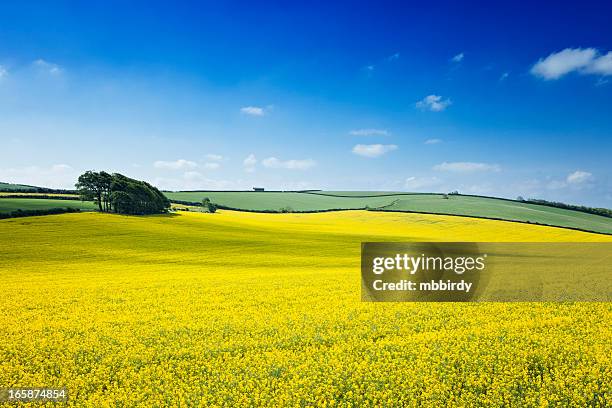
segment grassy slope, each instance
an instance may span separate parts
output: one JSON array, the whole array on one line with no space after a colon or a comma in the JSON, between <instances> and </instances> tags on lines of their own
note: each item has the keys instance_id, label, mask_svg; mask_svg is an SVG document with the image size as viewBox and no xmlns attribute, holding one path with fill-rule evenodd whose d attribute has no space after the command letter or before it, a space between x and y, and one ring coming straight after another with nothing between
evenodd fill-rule
<instances>
[{"instance_id":1,"label":"grassy slope","mask_svg":"<svg viewBox=\"0 0 612 408\"><path fill-rule=\"evenodd\" d=\"M520 221L584 229L599 232L612 233L612 218L575 211L552 207L504 200L464 196L452 196L448 199L442 199L438 196L428 195L415 195L401 198L385 210L408 211L463 215Z\"/></svg>"},{"instance_id":2,"label":"grassy slope","mask_svg":"<svg viewBox=\"0 0 612 408\"><path fill-rule=\"evenodd\" d=\"M612 219L596 215L551 207L505 200L476 197L452 196L448 200L437 194L407 194L387 195L394 192L337 192L298 193L290 192L189 192L165 193L170 199L198 202L207 197L216 203L237 209L254 210L278 210L284 207L290 207L295 211L306 211L336 209L358 209L367 206L373 208L386 206L385 209L399 211L412 211L495 218L583 229L597 232L612 233ZM340 197L347 194L352 197Z\"/></svg>"},{"instance_id":3,"label":"grassy slope","mask_svg":"<svg viewBox=\"0 0 612 408\"><path fill-rule=\"evenodd\" d=\"M408 194L410 193L405 193L389 191L314 191L308 193L311 194L337 196L370 197L385 196L397 194Z\"/></svg>"},{"instance_id":4,"label":"grassy slope","mask_svg":"<svg viewBox=\"0 0 612 408\"><path fill-rule=\"evenodd\" d=\"M95 204L91 202L85 202L70 200L37 199L28 199L0 198L0 213L12 212L19 209L26 210L34 210L56 208L78 208L82 210L91 210L96 208Z\"/></svg>"},{"instance_id":5,"label":"grassy slope","mask_svg":"<svg viewBox=\"0 0 612 408\"><path fill-rule=\"evenodd\" d=\"M604 303L496 303L462 304L418 303L378 304L360 302L359 266L361 241L445 240L518 241L611 241L612 237L531 225L454 217L394 213L350 212L314 214L262 214L221 211L215 214L188 213L174 216L130 217L96 213L72 214L0 221L1 279L0 324L4 331L0 345L0 383L7 387L37 384L60 384L69 387L72 404L99 406L161 406L165 405L272 406L322 406L322 398L356 406L376 405L385 400L391 406L479 406L486 405L529 406L534 401L559 401L559 405L587 406L594 395L605 393L610 382L610 307Z\"/></svg>"},{"instance_id":6,"label":"grassy slope","mask_svg":"<svg viewBox=\"0 0 612 408\"><path fill-rule=\"evenodd\" d=\"M295 211L305 211L339 209L360 209L368 205L376 207L388 204L391 200L387 197L349 198L290 192L177 192L175 193L165 193L170 199L186 201L199 202L206 197L215 203L234 208L248 210L278 210L285 207L290 207Z\"/></svg>"}]
</instances>

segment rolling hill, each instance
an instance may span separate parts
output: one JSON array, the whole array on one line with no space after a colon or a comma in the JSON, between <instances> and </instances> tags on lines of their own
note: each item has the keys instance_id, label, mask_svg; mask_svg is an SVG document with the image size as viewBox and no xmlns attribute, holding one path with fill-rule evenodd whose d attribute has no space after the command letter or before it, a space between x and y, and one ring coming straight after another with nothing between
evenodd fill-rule
<instances>
[{"instance_id":1,"label":"rolling hill","mask_svg":"<svg viewBox=\"0 0 612 408\"><path fill-rule=\"evenodd\" d=\"M458 195L450 195L446 200L442 194L431 194L384 192L357 192L333 191L299 192L252 192L195 191L191 192L165 192L166 196L171 200L198 203L205 197L222 207L246 211L275 212L283 211L306 212L358 209L368 208L373 210L382 211L414 212L487 218L547 225L612 234L612 218L583 212L518 201L494 198Z\"/></svg>"},{"instance_id":2,"label":"rolling hill","mask_svg":"<svg viewBox=\"0 0 612 408\"><path fill-rule=\"evenodd\" d=\"M21 192L36 191L41 188L35 186L19 184L15 184L3 182L0 182L0 191L8 191Z\"/></svg>"}]
</instances>

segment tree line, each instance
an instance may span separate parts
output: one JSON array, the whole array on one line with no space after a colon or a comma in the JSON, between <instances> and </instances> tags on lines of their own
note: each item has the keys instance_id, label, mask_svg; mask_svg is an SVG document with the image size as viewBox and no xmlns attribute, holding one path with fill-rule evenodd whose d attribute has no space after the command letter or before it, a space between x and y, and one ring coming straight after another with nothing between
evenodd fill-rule
<instances>
[{"instance_id":1,"label":"tree line","mask_svg":"<svg viewBox=\"0 0 612 408\"><path fill-rule=\"evenodd\" d=\"M80 212L80 208L65 207L67 208L59 208L37 209L18 209L14 211L6 213L0 213L0 219L12 218L32 216L52 215L66 213L71 213Z\"/></svg>"},{"instance_id":2,"label":"tree line","mask_svg":"<svg viewBox=\"0 0 612 408\"><path fill-rule=\"evenodd\" d=\"M130 178L118 173L111 174L104 172L87 171L79 177L76 187L82 200L96 202L100 211L124 214L139 215L165 213L170 207L170 201L155 187L146 182Z\"/></svg>"},{"instance_id":3,"label":"tree line","mask_svg":"<svg viewBox=\"0 0 612 408\"><path fill-rule=\"evenodd\" d=\"M543 205L582 212L587 213L598 215L606 217L612 218L612 210L605 208L597 208L585 206L568 204L560 202L549 201L541 199L535 199L531 198L525 199L520 196L516 200L522 202Z\"/></svg>"}]
</instances>

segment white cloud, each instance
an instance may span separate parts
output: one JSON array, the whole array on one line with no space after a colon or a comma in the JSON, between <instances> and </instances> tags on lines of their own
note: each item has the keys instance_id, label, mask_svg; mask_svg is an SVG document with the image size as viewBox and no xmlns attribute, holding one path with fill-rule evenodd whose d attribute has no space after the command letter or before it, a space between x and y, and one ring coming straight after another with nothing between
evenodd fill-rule
<instances>
[{"instance_id":1,"label":"white cloud","mask_svg":"<svg viewBox=\"0 0 612 408\"><path fill-rule=\"evenodd\" d=\"M208 179L202 174L196 171L187 171L179 177L165 178L167 177L160 177L153 179L152 184L161 189L170 190L200 190L204 189L217 190L233 190L246 189L249 185L242 180L220 180Z\"/></svg>"},{"instance_id":2,"label":"white cloud","mask_svg":"<svg viewBox=\"0 0 612 408\"><path fill-rule=\"evenodd\" d=\"M247 107L243 107L240 109L241 113L252 116L264 116L266 112L264 108L253 106L245 106Z\"/></svg>"},{"instance_id":3,"label":"white cloud","mask_svg":"<svg viewBox=\"0 0 612 408\"><path fill-rule=\"evenodd\" d=\"M370 128L366 129L360 129L352 130L348 133L353 136L386 136L390 133L386 130L382 129L377 129Z\"/></svg>"},{"instance_id":4,"label":"white cloud","mask_svg":"<svg viewBox=\"0 0 612 408\"><path fill-rule=\"evenodd\" d=\"M6 68L1 65L0 66L0 80L8 75L8 72Z\"/></svg>"},{"instance_id":5,"label":"white cloud","mask_svg":"<svg viewBox=\"0 0 612 408\"><path fill-rule=\"evenodd\" d=\"M201 180L203 177L204 176L200 173L196 171L188 171L184 173L183 176L186 180Z\"/></svg>"},{"instance_id":6,"label":"white cloud","mask_svg":"<svg viewBox=\"0 0 612 408\"><path fill-rule=\"evenodd\" d=\"M401 53L397 52L381 60L376 64L370 64L363 67L362 69L365 70L369 77L370 74L371 75L378 65L382 65L386 63L391 63L399 59L400 58L400 54Z\"/></svg>"},{"instance_id":7,"label":"white cloud","mask_svg":"<svg viewBox=\"0 0 612 408\"><path fill-rule=\"evenodd\" d=\"M443 181L436 177L416 177L408 177L405 181L405 188L415 190L419 190L425 188L439 186Z\"/></svg>"},{"instance_id":8,"label":"white cloud","mask_svg":"<svg viewBox=\"0 0 612 408\"><path fill-rule=\"evenodd\" d=\"M179 159L175 161L158 161L154 162L154 167L160 169L171 170L192 169L197 167L197 163L183 159Z\"/></svg>"},{"instance_id":9,"label":"white cloud","mask_svg":"<svg viewBox=\"0 0 612 408\"><path fill-rule=\"evenodd\" d=\"M281 168L295 170L305 170L310 168L316 165L315 161L311 159L296 160L294 159L283 161L278 159L274 157L270 157L262 160L262 164L266 167L271 168Z\"/></svg>"},{"instance_id":10,"label":"white cloud","mask_svg":"<svg viewBox=\"0 0 612 408\"><path fill-rule=\"evenodd\" d=\"M457 62L455 63L461 62L464 58L464 53L462 52L452 57L451 60L453 62Z\"/></svg>"},{"instance_id":11,"label":"white cloud","mask_svg":"<svg viewBox=\"0 0 612 408\"><path fill-rule=\"evenodd\" d=\"M507 79L509 76L509 72L505 72L500 76L499 81L503 81Z\"/></svg>"},{"instance_id":12,"label":"white cloud","mask_svg":"<svg viewBox=\"0 0 612 408\"><path fill-rule=\"evenodd\" d=\"M612 52L608 52L608 53L593 60L593 62L586 67L585 70L586 73L603 75L605 76L612 75Z\"/></svg>"},{"instance_id":13,"label":"white cloud","mask_svg":"<svg viewBox=\"0 0 612 408\"><path fill-rule=\"evenodd\" d=\"M204 157L208 160L213 161L221 161L225 158L221 155L213 154L208 154Z\"/></svg>"},{"instance_id":14,"label":"white cloud","mask_svg":"<svg viewBox=\"0 0 612 408\"><path fill-rule=\"evenodd\" d=\"M592 174L589 172L578 170L576 170L568 175L565 181L569 184L576 185L583 184L592 180L593 178Z\"/></svg>"},{"instance_id":15,"label":"white cloud","mask_svg":"<svg viewBox=\"0 0 612 408\"><path fill-rule=\"evenodd\" d=\"M533 75L547 80L554 80L572 72L578 72L584 74L604 75L602 76L612 75L612 51L604 55L600 55L598 50L594 48L566 48L564 50L551 54L545 58L541 59L532 67L531 72Z\"/></svg>"},{"instance_id":16,"label":"white cloud","mask_svg":"<svg viewBox=\"0 0 612 408\"><path fill-rule=\"evenodd\" d=\"M63 72L63 68L57 64L53 63L51 63L42 59L38 59L33 62L33 65L39 69L40 71L45 72L52 75L59 75Z\"/></svg>"},{"instance_id":17,"label":"white cloud","mask_svg":"<svg viewBox=\"0 0 612 408\"><path fill-rule=\"evenodd\" d=\"M399 59L400 55L400 53L398 52L395 53L386 58L387 61L391 62L396 60Z\"/></svg>"},{"instance_id":18,"label":"white cloud","mask_svg":"<svg viewBox=\"0 0 612 408\"><path fill-rule=\"evenodd\" d=\"M429 145L435 144L439 144L443 142L441 139L435 138L431 138L433 139L428 139L423 143Z\"/></svg>"},{"instance_id":19,"label":"white cloud","mask_svg":"<svg viewBox=\"0 0 612 408\"><path fill-rule=\"evenodd\" d=\"M592 173L585 171L577 170L567 175L568 176L563 180L549 180L546 185L547 190L560 190L570 188L573 190L581 190L584 188L588 188L593 187L592 181L595 181Z\"/></svg>"},{"instance_id":20,"label":"white cloud","mask_svg":"<svg viewBox=\"0 0 612 408\"><path fill-rule=\"evenodd\" d=\"M416 103L416 107L420 109L433 111L438 112L442 111L448 107L452 103L450 99L443 100L442 96L436 95L428 95L422 100Z\"/></svg>"},{"instance_id":21,"label":"white cloud","mask_svg":"<svg viewBox=\"0 0 612 408\"><path fill-rule=\"evenodd\" d=\"M56 164L51 167L53 172L64 172L73 170L72 167L66 164Z\"/></svg>"},{"instance_id":22,"label":"white cloud","mask_svg":"<svg viewBox=\"0 0 612 408\"><path fill-rule=\"evenodd\" d=\"M362 144L358 144L353 147L352 152L358 155L371 158L376 158L381 156L389 152L396 150L399 146L395 145L372 144L368 145Z\"/></svg>"},{"instance_id":23,"label":"white cloud","mask_svg":"<svg viewBox=\"0 0 612 408\"><path fill-rule=\"evenodd\" d=\"M204 168L212 170L216 170L217 169L220 167L220 164L216 162L206 162L208 163L204 163Z\"/></svg>"},{"instance_id":24,"label":"white cloud","mask_svg":"<svg viewBox=\"0 0 612 408\"><path fill-rule=\"evenodd\" d=\"M255 171L255 167L257 163L257 160L254 154L251 154L245 158L243 162L243 165L246 171L250 173Z\"/></svg>"},{"instance_id":25,"label":"white cloud","mask_svg":"<svg viewBox=\"0 0 612 408\"><path fill-rule=\"evenodd\" d=\"M460 173L479 172L496 172L501 170L500 166L496 164L481 163L469 162L444 162L434 166L433 169L439 171L443 171Z\"/></svg>"}]
</instances>

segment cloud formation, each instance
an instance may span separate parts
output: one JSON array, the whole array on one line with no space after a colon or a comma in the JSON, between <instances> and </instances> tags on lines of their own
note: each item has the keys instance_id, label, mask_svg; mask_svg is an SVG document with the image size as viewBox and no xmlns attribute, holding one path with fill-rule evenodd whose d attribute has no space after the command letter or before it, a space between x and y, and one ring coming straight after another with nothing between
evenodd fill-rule
<instances>
[{"instance_id":1,"label":"cloud formation","mask_svg":"<svg viewBox=\"0 0 612 408\"><path fill-rule=\"evenodd\" d=\"M220 166L220 164L216 162L208 162L204 163L204 169L214 170L218 169Z\"/></svg>"},{"instance_id":2,"label":"cloud formation","mask_svg":"<svg viewBox=\"0 0 612 408\"><path fill-rule=\"evenodd\" d=\"M405 188L415 190L419 190L424 188L428 188L438 186L442 184L442 180L436 177L416 177L408 177L405 181Z\"/></svg>"},{"instance_id":3,"label":"cloud formation","mask_svg":"<svg viewBox=\"0 0 612 408\"><path fill-rule=\"evenodd\" d=\"M200 172L194 171L188 171L184 173L183 174L183 178L187 180L199 180L203 178L203 176Z\"/></svg>"},{"instance_id":4,"label":"cloud formation","mask_svg":"<svg viewBox=\"0 0 612 408\"><path fill-rule=\"evenodd\" d=\"M0 65L0 79L7 76L8 75L8 71L7 70L4 66Z\"/></svg>"},{"instance_id":5,"label":"cloud formation","mask_svg":"<svg viewBox=\"0 0 612 408\"><path fill-rule=\"evenodd\" d=\"M213 154L208 154L204 156L207 160L214 161L221 161L225 158L221 155Z\"/></svg>"},{"instance_id":6,"label":"cloud formation","mask_svg":"<svg viewBox=\"0 0 612 408\"><path fill-rule=\"evenodd\" d=\"M257 163L257 160L254 154L250 154L243 160L243 164L245 171L250 173L255 171L255 167Z\"/></svg>"},{"instance_id":7,"label":"cloud formation","mask_svg":"<svg viewBox=\"0 0 612 408\"><path fill-rule=\"evenodd\" d=\"M612 75L612 51L602 56L596 48L566 48L564 50L551 54L545 58L541 58L533 66L530 71L532 75L547 80L555 80L575 71L582 74L588 74L605 76Z\"/></svg>"},{"instance_id":8,"label":"cloud formation","mask_svg":"<svg viewBox=\"0 0 612 408\"><path fill-rule=\"evenodd\" d=\"M51 75L58 75L62 74L63 70L58 64L53 63L46 61L42 59L38 59L33 62L33 65L41 71L47 73Z\"/></svg>"},{"instance_id":9,"label":"cloud formation","mask_svg":"<svg viewBox=\"0 0 612 408\"><path fill-rule=\"evenodd\" d=\"M391 62L396 60L399 59L401 53L397 52L391 55L386 58L386 61Z\"/></svg>"},{"instance_id":10,"label":"cloud formation","mask_svg":"<svg viewBox=\"0 0 612 408\"><path fill-rule=\"evenodd\" d=\"M464 53L462 52L456 55L451 58L451 61L456 63L461 62L464 58Z\"/></svg>"},{"instance_id":11,"label":"cloud formation","mask_svg":"<svg viewBox=\"0 0 612 408\"><path fill-rule=\"evenodd\" d=\"M171 170L193 169L197 167L197 163L187 160L183 159L179 159L175 161L154 161L154 167L158 169Z\"/></svg>"},{"instance_id":12,"label":"cloud formation","mask_svg":"<svg viewBox=\"0 0 612 408\"><path fill-rule=\"evenodd\" d=\"M500 166L496 164L481 163L473 162L444 162L434 166L433 169L437 171L453 172L458 173L485 172L497 172L501 170Z\"/></svg>"},{"instance_id":13,"label":"cloud formation","mask_svg":"<svg viewBox=\"0 0 612 408\"><path fill-rule=\"evenodd\" d=\"M221 180L209 179L203 174L196 171L188 171L179 176L169 178L167 177L160 177L153 179L152 184L161 189L172 190L192 190L201 189L224 190L234 190L247 188L247 184L242 180Z\"/></svg>"},{"instance_id":14,"label":"cloud formation","mask_svg":"<svg viewBox=\"0 0 612 408\"><path fill-rule=\"evenodd\" d=\"M386 136L390 133L386 130L382 129L376 129L371 128L367 129L360 129L352 130L348 133L353 136Z\"/></svg>"},{"instance_id":15,"label":"cloud formation","mask_svg":"<svg viewBox=\"0 0 612 408\"><path fill-rule=\"evenodd\" d=\"M427 96L420 101L416 103L416 107L423 110L429 110L435 112L439 112L444 110L453 103L449 99L442 99L442 96L432 94Z\"/></svg>"},{"instance_id":16,"label":"cloud formation","mask_svg":"<svg viewBox=\"0 0 612 408\"><path fill-rule=\"evenodd\" d=\"M378 65L381 65L385 63L391 63L399 59L400 58L400 54L401 53L397 52L385 58L378 63L376 64L370 64L363 67L363 69L368 73L366 74L371 75Z\"/></svg>"},{"instance_id":17,"label":"cloud formation","mask_svg":"<svg viewBox=\"0 0 612 408\"><path fill-rule=\"evenodd\" d=\"M270 157L263 160L262 161L263 166L269 168L281 169L300 170L306 170L316 165L315 161L311 159L296 160L294 159L284 161L274 157Z\"/></svg>"},{"instance_id":18,"label":"cloud formation","mask_svg":"<svg viewBox=\"0 0 612 408\"><path fill-rule=\"evenodd\" d=\"M264 116L265 114L265 109L260 107L254 106L245 106L247 107L242 107L240 110L242 114L245 114L251 116Z\"/></svg>"},{"instance_id":19,"label":"cloud formation","mask_svg":"<svg viewBox=\"0 0 612 408\"><path fill-rule=\"evenodd\" d=\"M73 169L70 165L64 164L56 164L52 166L51 170L54 172L64 172L73 170Z\"/></svg>"},{"instance_id":20,"label":"cloud formation","mask_svg":"<svg viewBox=\"0 0 612 408\"><path fill-rule=\"evenodd\" d=\"M389 152L396 150L399 146L391 144L387 145L379 144L368 144L370 145L362 144L358 144L353 147L352 152L358 155L370 158L376 158L381 156Z\"/></svg>"},{"instance_id":21,"label":"cloud formation","mask_svg":"<svg viewBox=\"0 0 612 408\"><path fill-rule=\"evenodd\" d=\"M592 173L584 171L578 170L576 170L568 175L566 179L566 183L573 185L578 185L583 184L592 180L594 178L593 177Z\"/></svg>"},{"instance_id":22,"label":"cloud formation","mask_svg":"<svg viewBox=\"0 0 612 408\"><path fill-rule=\"evenodd\" d=\"M437 138L431 138L433 139L429 139L425 140L424 144L429 145L438 144L442 143L442 140Z\"/></svg>"}]
</instances>

